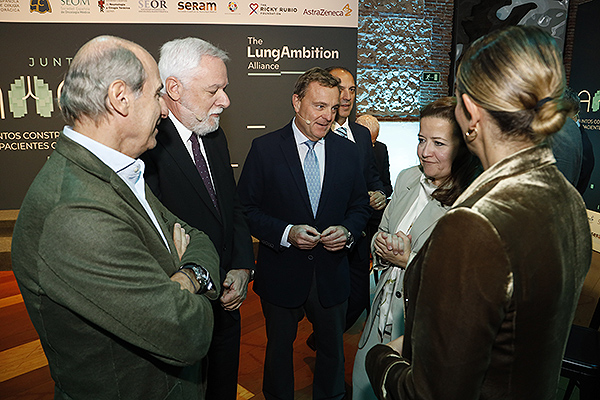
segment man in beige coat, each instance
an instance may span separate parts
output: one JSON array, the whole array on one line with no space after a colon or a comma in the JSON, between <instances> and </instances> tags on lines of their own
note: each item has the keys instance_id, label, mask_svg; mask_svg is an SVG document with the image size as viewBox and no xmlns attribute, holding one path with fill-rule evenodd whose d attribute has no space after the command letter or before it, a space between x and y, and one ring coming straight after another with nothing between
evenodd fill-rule
<instances>
[{"instance_id":1,"label":"man in beige coat","mask_svg":"<svg viewBox=\"0 0 600 400\"><path fill-rule=\"evenodd\" d=\"M31 319L40 337L55 384L55 399L204 399L201 362L210 345L213 320L209 297L214 299L219 286L217 253L206 235L190 227L163 207L145 186L143 176L144 164L136 157L155 145L156 124L166 116L166 108L160 96L161 83L155 60L140 46L118 38L105 36L92 39L77 52L66 76L61 98L61 107L67 123L55 150L31 186L22 206L14 231L12 251L14 272Z\"/></svg>"}]
</instances>

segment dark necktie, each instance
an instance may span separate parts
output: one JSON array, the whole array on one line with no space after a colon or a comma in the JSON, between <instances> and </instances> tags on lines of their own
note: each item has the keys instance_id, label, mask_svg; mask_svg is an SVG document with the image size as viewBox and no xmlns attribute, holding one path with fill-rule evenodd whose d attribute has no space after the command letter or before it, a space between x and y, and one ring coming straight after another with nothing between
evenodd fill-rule
<instances>
[{"instance_id":1,"label":"dark necktie","mask_svg":"<svg viewBox=\"0 0 600 400\"><path fill-rule=\"evenodd\" d=\"M209 194L213 204L218 212L219 210L215 190L211 180L206 161L200 150L198 138L196 134L193 132L190 138L192 144L192 148L194 157L195 165L200 175Z\"/></svg>"}]
</instances>

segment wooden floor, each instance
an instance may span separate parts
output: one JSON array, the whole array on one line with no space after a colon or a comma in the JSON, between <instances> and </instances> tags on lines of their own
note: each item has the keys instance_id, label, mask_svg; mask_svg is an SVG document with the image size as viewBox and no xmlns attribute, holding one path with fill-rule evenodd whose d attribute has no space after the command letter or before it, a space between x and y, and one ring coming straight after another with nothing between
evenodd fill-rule
<instances>
[{"instance_id":1,"label":"wooden floor","mask_svg":"<svg viewBox=\"0 0 600 400\"><path fill-rule=\"evenodd\" d=\"M50 376L46 360L37 335L29 319L12 271L0 271L0 400L53 400L53 382ZM242 329L241 352L238 392L238 399L265 399L261 391L264 355L266 344L265 328L259 300L251 289L241 309L242 317ZM310 323L305 318L300 324L294 352L296 400L311 399L312 381L312 372L314 368L315 354L304 342L312 330ZM352 367L364 317L344 336L345 346L346 381L348 386L351 381Z\"/></svg>"}]
</instances>

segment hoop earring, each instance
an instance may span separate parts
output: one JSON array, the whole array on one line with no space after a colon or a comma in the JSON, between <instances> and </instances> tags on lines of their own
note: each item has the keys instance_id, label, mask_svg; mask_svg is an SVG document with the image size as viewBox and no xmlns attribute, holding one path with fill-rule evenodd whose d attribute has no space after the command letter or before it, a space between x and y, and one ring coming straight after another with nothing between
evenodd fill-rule
<instances>
[{"instance_id":1,"label":"hoop earring","mask_svg":"<svg viewBox=\"0 0 600 400\"><path fill-rule=\"evenodd\" d=\"M465 132L465 136L470 139L473 140L477 137L478 131L477 133L477 128L472 128Z\"/></svg>"}]
</instances>

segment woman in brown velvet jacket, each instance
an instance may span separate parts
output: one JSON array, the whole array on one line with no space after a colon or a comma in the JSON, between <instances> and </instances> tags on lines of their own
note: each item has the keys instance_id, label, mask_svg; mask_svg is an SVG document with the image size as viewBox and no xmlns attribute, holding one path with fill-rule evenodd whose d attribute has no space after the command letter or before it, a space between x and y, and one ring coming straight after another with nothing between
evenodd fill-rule
<instances>
[{"instance_id":1,"label":"woman in brown velvet jacket","mask_svg":"<svg viewBox=\"0 0 600 400\"><path fill-rule=\"evenodd\" d=\"M380 399L554 399L564 350L580 292L591 261L591 238L584 204L580 196L555 167L555 159L544 141L566 121L563 95L565 80L561 57L553 39L541 30L531 27L510 27L477 40L465 54L457 73L457 99L456 116L469 148L480 160L485 170L457 200L452 209L440 219L430 238L409 266L405 275L406 317L405 336L386 345L377 345L367 354L366 367L375 392Z\"/></svg>"}]
</instances>

